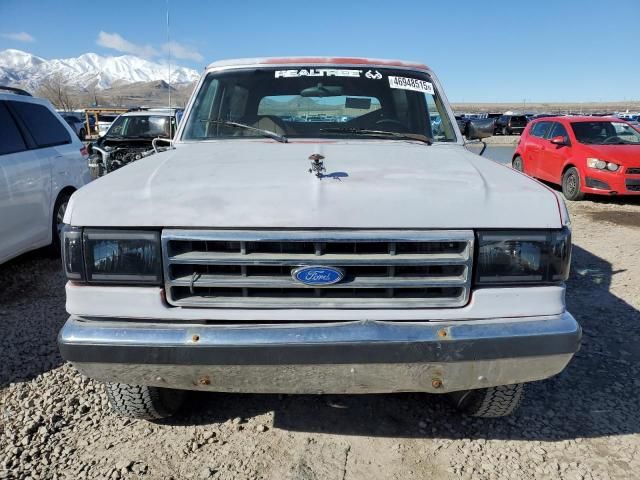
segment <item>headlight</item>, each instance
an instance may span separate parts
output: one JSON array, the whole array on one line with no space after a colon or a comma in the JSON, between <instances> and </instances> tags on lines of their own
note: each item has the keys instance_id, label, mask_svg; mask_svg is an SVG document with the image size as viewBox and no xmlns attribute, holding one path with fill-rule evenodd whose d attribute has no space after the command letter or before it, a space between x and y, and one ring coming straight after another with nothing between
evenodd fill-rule
<instances>
[{"instance_id":1,"label":"headlight","mask_svg":"<svg viewBox=\"0 0 640 480\"><path fill-rule=\"evenodd\" d=\"M476 284L481 285L510 284L544 284L561 282L568 278L571 253L571 239L569 229L565 228L558 231L492 231L478 232L478 263L476 271Z\"/></svg>"},{"instance_id":2,"label":"headlight","mask_svg":"<svg viewBox=\"0 0 640 480\"><path fill-rule=\"evenodd\" d=\"M606 168L607 164L607 162L606 161L595 158L587 158L587 167L602 170Z\"/></svg>"},{"instance_id":3,"label":"headlight","mask_svg":"<svg viewBox=\"0 0 640 480\"><path fill-rule=\"evenodd\" d=\"M81 232L78 228L66 228L63 234L63 260L67 276L70 280L94 283L143 284L160 285L162 280L160 249L160 237L158 232L118 230L85 229Z\"/></svg>"},{"instance_id":4,"label":"headlight","mask_svg":"<svg viewBox=\"0 0 640 480\"><path fill-rule=\"evenodd\" d=\"M587 158L587 166L594 169L603 170L607 169L611 171L617 171L620 166L612 162L607 162L607 161L595 158Z\"/></svg>"},{"instance_id":5,"label":"headlight","mask_svg":"<svg viewBox=\"0 0 640 480\"><path fill-rule=\"evenodd\" d=\"M65 226L62 235L62 255L64 271L68 279L73 280L84 280L84 263L82 249L82 230L74 227Z\"/></svg>"}]
</instances>

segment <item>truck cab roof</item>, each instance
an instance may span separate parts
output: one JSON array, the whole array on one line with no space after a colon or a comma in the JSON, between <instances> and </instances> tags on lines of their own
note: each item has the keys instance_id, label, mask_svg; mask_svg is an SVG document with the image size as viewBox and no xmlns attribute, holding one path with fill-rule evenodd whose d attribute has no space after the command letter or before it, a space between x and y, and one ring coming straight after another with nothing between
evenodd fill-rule
<instances>
[{"instance_id":1,"label":"truck cab roof","mask_svg":"<svg viewBox=\"0 0 640 480\"><path fill-rule=\"evenodd\" d=\"M266 66L281 65L313 65L370 66L408 68L425 71L430 71L429 67L424 64L418 62L388 59L376 59L357 57L304 56L298 57L268 57L246 58L222 60L211 63L206 70L230 67L238 67L252 65Z\"/></svg>"}]
</instances>

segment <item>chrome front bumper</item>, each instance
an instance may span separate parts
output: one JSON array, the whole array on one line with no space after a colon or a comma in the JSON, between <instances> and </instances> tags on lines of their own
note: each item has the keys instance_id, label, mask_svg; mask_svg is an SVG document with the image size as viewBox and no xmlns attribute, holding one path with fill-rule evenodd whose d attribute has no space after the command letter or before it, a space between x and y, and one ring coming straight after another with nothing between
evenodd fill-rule
<instances>
[{"instance_id":1,"label":"chrome front bumper","mask_svg":"<svg viewBox=\"0 0 640 480\"><path fill-rule=\"evenodd\" d=\"M87 376L103 381L196 390L263 393L372 393L414 391L441 393L545 379L562 371L580 346L581 328L572 316L568 312L555 316L443 322L390 322L366 321L320 324L223 325L219 324L133 322L121 319L93 319L71 316L61 331L58 340L62 356Z\"/></svg>"}]
</instances>

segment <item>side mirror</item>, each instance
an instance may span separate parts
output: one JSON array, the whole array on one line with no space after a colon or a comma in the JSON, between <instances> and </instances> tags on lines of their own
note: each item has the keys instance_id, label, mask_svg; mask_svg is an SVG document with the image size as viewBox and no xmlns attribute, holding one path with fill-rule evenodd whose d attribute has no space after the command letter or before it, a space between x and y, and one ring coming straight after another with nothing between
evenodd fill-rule
<instances>
[{"instance_id":1,"label":"side mirror","mask_svg":"<svg viewBox=\"0 0 640 480\"><path fill-rule=\"evenodd\" d=\"M493 136L494 130L495 119L473 119L469 121L467 128L468 129L467 138L470 140L481 140L485 138Z\"/></svg>"},{"instance_id":2,"label":"side mirror","mask_svg":"<svg viewBox=\"0 0 640 480\"><path fill-rule=\"evenodd\" d=\"M567 139L563 136L555 136L549 141L553 144L559 146L564 146L568 145Z\"/></svg>"}]
</instances>

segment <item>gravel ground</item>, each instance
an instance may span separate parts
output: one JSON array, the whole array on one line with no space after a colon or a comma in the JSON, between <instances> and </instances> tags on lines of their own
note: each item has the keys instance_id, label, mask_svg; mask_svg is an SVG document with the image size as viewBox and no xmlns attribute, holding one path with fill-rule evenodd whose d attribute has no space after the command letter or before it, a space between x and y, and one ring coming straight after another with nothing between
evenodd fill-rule
<instances>
[{"instance_id":1,"label":"gravel ground","mask_svg":"<svg viewBox=\"0 0 640 480\"><path fill-rule=\"evenodd\" d=\"M104 387L80 375L62 362L56 347L56 335L65 320L63 280L58 261L39 250L0 266L0 478L43 478L255 479L357 479L362 478L515 479L552 478L573 479L636 479L640 470L640 262L640 201L614 202L601 200L570 204L574 229L574 258L567 305L584 327L583 347L565 372L547 381L530 384L523 407L511 418L485 421L458 416L442 397L417 394L366 396L304 396L192 394L187 408L173 419L160 423L126 420L109 413Z\"/></svg>"}]
</instances>

